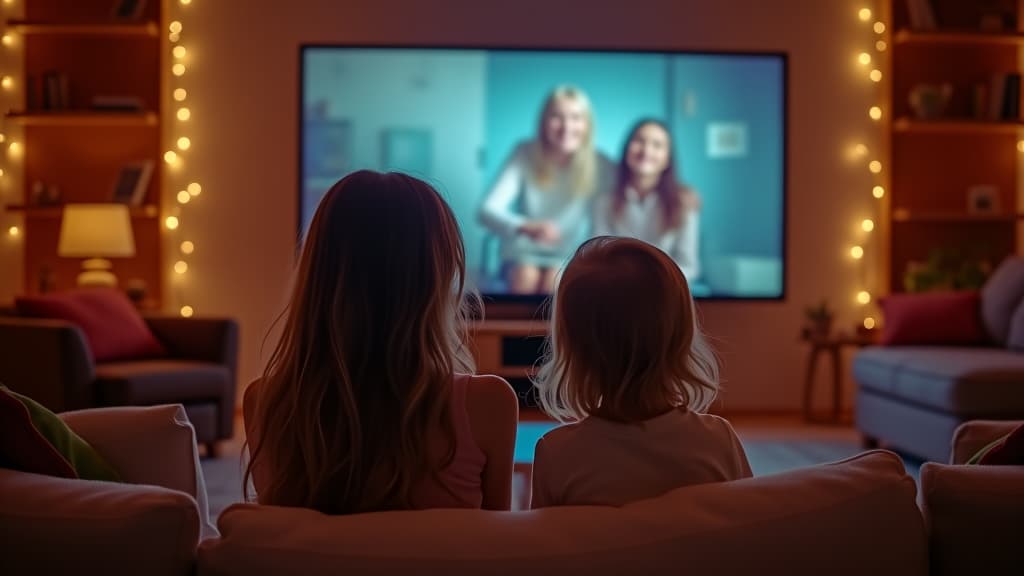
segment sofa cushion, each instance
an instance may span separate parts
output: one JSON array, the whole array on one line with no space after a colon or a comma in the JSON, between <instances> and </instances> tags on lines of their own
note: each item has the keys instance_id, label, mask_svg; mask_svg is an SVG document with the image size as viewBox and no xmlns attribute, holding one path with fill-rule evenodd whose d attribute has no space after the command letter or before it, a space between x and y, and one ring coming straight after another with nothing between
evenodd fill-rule
<instances>
[{"instance_id":1,"label":"sofa cushion","mask_svg":"<svg viewBox=\"0 0 1024 576\"><path fill-rule=\"evenodd\" d=\"M986 328L991 339L1002 346L1007 343L1010 333L1011 319L1024 298L1024 257L1007 257L987 280L981 291L982 307L982 317Z\"/></svg>"},{"instance_id":2,"label":"sofa cushion","mask_svg":"<svg viewBox=\"0 0 1024 576\"><path fill-rule=\"evenodd\" d=\"M960 345L982 344L988 340L981 322L979 293L972 291L934 292L916 294L895 294L884 297L880 302L884 318L881 345L933 345L937 344Z\"/></svg>"},{"instance_id":3,"label":"sofa cushion","mask_svg":"<svg viewBox=\"0 0 1024 576\"><path fill-rule=\"evenodd\" d=\"M837 463L745 480L697 485L674 490L663 496L618 507L581 506L547 508L523 512L442 509L329 516L307 509L240 504L232 506L219 517L222 538L204 541L199 550L199 574L323 575L404 574L481 574L518 576L529 573L566 574L660 574L681 571L696 574L754 574L819 575L825 570L832 575L894 574L923 576L927 571L926 537L915 499L916 487L896 455L877 450Z\"/></svg>"},{"instance_id":4,"label":"sofa cushion","mask_svg":"<svg viewBox=\"0 0 1024 576\"><path fill-rule=\"evenodd\" d=\"M125 295L116 289L102 288L89 288L76 290L50 295L17 298L16 303L19 312L27 316L64 320L78 326L84 334L96 362L165 356L165 350L152 333L142 317Z\"/></svg>"},{"instance_id":5,"label":"sofa cushion","mask_svg":"<svg viewBox=\"0 0 1024 576\"><path fill-rule=\"evenodd\" d=\"M1024 414L1024 354L996 348L922 347L868 347L858 352L853 364L854 376L859 386L868 391L902 399L921 406L965 416L1013 417Z\"/></svg>"},{"instance_id":6,"label":"sofa cushion","mask_svg":"<svg viewBox=\"0 0 1024 576\"><path fill-rule=\"evenodd\" d=\"M96 480L119 481L119 476L97 451L67 426L57 415L31 399L16 393L0 385L0 467L64 478L76 478Z\"/></svg>"},{"instance_id":7,"label":"sofa cushion","mask_svg":"<svg viewBox=\"0 0 1024 576\"><path fill-rule=\"evenodd\" d=\"M991 465L1011 465L1024 466L1024 424L1022 424L1008 434L992 442L984 447L966 463L970 464Z\"/></svg>"},{"instance_id":8,"label":"sofa cushion","mask_svg":"<svg viewBox=\"0 0 1024 576\"><path fill-rule=\"evenodd\" d=\"M227 367L214 363L182 360L161 359L155 360L108 363L97 365L95 386L98 402L107 405L143 405L167 403L187 403L191 401L218 400L224 396L230 382L230 373Z\"/></svg>"}]
</instances>

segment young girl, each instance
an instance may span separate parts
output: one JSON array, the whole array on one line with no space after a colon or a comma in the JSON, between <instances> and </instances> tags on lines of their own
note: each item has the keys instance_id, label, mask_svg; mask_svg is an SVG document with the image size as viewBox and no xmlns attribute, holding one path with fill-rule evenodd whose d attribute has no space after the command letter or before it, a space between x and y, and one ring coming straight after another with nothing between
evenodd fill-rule
<instances>
[{"instance_id":1,"label":"young girl","mask_svg":"<svg viewBox=\"0 0 1024 576\"><path fill-rule=\"evenodd\" d=\"M519 402L508 384L496 376L470 376L473 367L464 345L461 309L465 268L463 243L452 211L431 186L404 174L359 171L334 184L319 205L304 244L282 334L262 378L248 388L244 401L245 425L251 456L245 475L245 487L251 478L261 504L312 508L330 514L413 508L460 507L505 510L510 508L513 451Z\"/></svg>"},{"instance_id":2,"label":"young girl","mask_svg":"<svg viewBox=\"0 0 1024 576\"><path fill-rule=\"evenodd\" d=\"M550 293L556 270L588 234L588 211L595 193L606 193L614 178L614 165L594 148L594 121L590 103L583 91L570 86L561 86L551 92L544 103L536 139L518 144L505 163L483 204L480 213L481 222L503 238L502 259L509 291L517 294Z\"/></svg>"},{"instance_id":3,"label":"young girl","mask_svg":"<svg viewBox=\"0 0 1024 576\"><path fill-rule=\"evenodd\" d=\"M563 272L555 297L550 340L550 354L538 377L539 396L545 412L562 422L574 422L548 432L537 444L534 458L532 507L593 504L618 505L659 495L679 486L751 477L751 471L740 443L727 420L703 413L718 394L717 362L699 330L688 285L678 266L663 251L633 238L598 237L583 243Z\"/></svg>"},{"instance_id":4,"label":"young girl","mask_svg":"<svg viewBox=\"0 0 1024 576\"><path fill-rule=\"evenodd\" d=\"M699 200L694 192L679 182L671 137L668 128L662 122L652 119L644 119L635 124L628 137L621 158L617 182L610 195L605 195L595 200L594 235L614 235L638 238L659 247L675 260L688 280L692 281L700 275L698 252L698 216Z\"/></svg>"}]
</instances>

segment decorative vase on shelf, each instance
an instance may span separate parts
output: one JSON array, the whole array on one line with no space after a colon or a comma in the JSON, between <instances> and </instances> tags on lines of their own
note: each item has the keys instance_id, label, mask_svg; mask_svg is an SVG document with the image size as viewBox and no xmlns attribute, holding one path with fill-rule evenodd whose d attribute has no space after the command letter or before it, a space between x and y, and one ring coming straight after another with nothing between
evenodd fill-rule
<instances>
[{"instance_id":1,"label":"decorative vase on shelf","mask_svg":"<svg viewBox=\"0 0 1024 576\"><path fill-rule=\"evenodd\" d=\"M939 118L944 114L952 96L953 88L948 82L940 85L922 84L915 85L908 95L909 104L917 118L927 120Z\"/></svg>"}]
</instances>

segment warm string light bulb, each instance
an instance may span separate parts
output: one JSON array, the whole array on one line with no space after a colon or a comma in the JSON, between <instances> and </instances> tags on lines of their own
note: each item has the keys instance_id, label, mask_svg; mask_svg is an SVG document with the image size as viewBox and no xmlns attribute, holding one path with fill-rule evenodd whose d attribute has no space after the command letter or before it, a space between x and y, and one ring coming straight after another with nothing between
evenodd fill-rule
<instances>
[{"instance_id":1,"label":"warm string light bulb","mask_svg":"<svg viewBox=\"0 0 1024 576\"><path fill-rule=\"evenodd\" d=\"M10 47L14 45L14 38L10 33L4 34L0 38L0 42L5 46Z\"/></svg>"},{"instance_id":2,"label":"warm string light bulb","mask_svg":"<svg viewBox=\"0 0 1024 576\"><path fill-rule=\"evenodd\" d=\"M866 317L863 321L864 328L869 330L874 329L876 325L876 320L872 317Z\"/></svg>"},{"instance_id":3,"label":"warm string light bulb","mask_svg":"<svg viewBox=\"0 0 1024 576\"><path fill-rule=\"evenodd\" d=\"M177 153L172 150L165 151L164 157L165 163L172 164L176 162L178 158Z\"/></svg>"},{"instance_id":4,"label":"warm string light bulb","mask_svg":"<svg viewBox=\"0 0 1024 576\"><path fill-rule=\"evenodd\" d=\"M869 163L869 169L872 173L877 174L882 171L882 165L880 161L874 160Z\"/></svg>"},{"instance_id":5,"label":"warm string light bulb","mask_svg":"<svg viewBox=\"0 0 1024 576\"><path fill-rule=\"evenodd\" d=\"M857 295L857 302L861 304L867 304L871 302L871 296L869 292L862 290Z\"/></svg>"},{"instance_id":6,"label":"warm string light bulb","mask_svg":"<svg viewBox=\"0 0 1024 576\"><path fill-rule=\"evenodd\" d=\"M882 109L878 106L872 106L869 110L869 117L874 120L880 120L882 116Z\"/></svg>"},{"instance_id":7,"label":"warm string light bulb","mask_svg":"<svg viewBox=\"0 0 1024 576\"><path fill-rule=\"evenodd\" d=\"M18 237L20 234L20 229L16 226L10 226L7 231L9 236L12 237Z\"/></svg>"},{"instance_id":8,"label":"warm string light bulb","mask_svg":"<svg viewBox=\"0 0 1024 576\"><path fill-rule=\"evenodd\" d=\"M194 312L193 307L186 305L180 308L180 315L185 318L189 318L193 316Z\"/></svg>"},{"instance_id":9,"label":"warm string light bulb","mask_svg":"<svg viewBox=\"0 0 1024 576\"><path fill-rule=\"evenodd\" d=\"M177 147L181 150L188 150L191 145L191 140L187 137L180 137L177 141Z\"/></svg>"},{"instance_id":10,"label":"warm string light bulb","mask_svg":"<svg viewBox=\"0 0 1024 576\"><path fill-rule=\"evenodd\" d=\"M168 38L171 43L175 43L179 41L180 39L180 35L179 33L171 32L173 33L169 33Z\"/></svg>"},{"instance_id":11,"label":"warm string light bulb","mask_svg":"<svg viewBox=\"0 0 1024 576\"><path fill-rule=\"evenodd\" d=\"M174 270L177 274L181 275L186 273L188 269L188 264L183 260L178 260L174 266Z\"/></svg>"},{"instance_id":12,"label":"warm string light bulb","mask_svg":"<svg viewBox=\"0 0 1024 576\"><path fill-rule=\"evenodd\" d=\"M196 182L191 182L187 187L187 191L193 196L198 196L202 193L202 188L200 184Z\"/></svg>"},{"instance_id":13,"label":"warm string light bulb","mask_svg":"<svg viewBox=\"0 0 1024 576\"><path fill-rule=\"evenodd\" d=\"M184 64L180 63L177 63L172 66L172 72L174 75L179 77L184 75L186 70Z\"/></svg>"},{"instance_id":14,"label":"warm string light bulb","mask_svg":"<svg viewBox=\"0 0 1024 576\"><path fill-rule=\"evenodd\" d=\"M863 156L867 154L868 150L867 146L861 143L856 145L853 150L854 154L858 156Z\"/></svg>"},{"instance_id":15,"label":"warm string light bulb","mask_svg":"<svg viewBox=\"0 0 1024 576\"><path fill-rule=\"evenodd\" d=\"M858 57L858 62L862 65L867 65L871 63L871 55L866 52L861 52Z\"/></svg>"},{"instance_id":16,"label":"warm string light bulb","mask_svg":"<svg viewBox=\"0 0 1024 576\"><path fill-rule=\"evenodd\" d=\"M174 47L172 51L173 56L178 59L182 59L186 56L187 52L185 47L180 45Z\"/></svg>"},{"instance_id":17,"label":"warm string light bulb","mask_svg":"<svg viewBox=\"0 0 1024 576\"><path fill-rule=\"evenodd\" d=\"M874 228L874 222L870 219L864 219L861 224L862 229L866 232L871 232Z\"/></svg>"},{"instance_id":18,"label":"warm string light bulb","mask_svg":"<svg viewBox=\"0 0 1024 576\"><path fill-rule=\"evenodd\" d=\"M190 241L183 241L180 246L180 251L184 254L188 255L194 253L194 243Z\"/></svg>"},{"instance_id":19,"label":"warm string light bulb","mask_svg":"<svg viewBox=\"0 0 1024 576\"><path fill-rule=\"evenodd\" d=\"M190 5L192 0L179 0L179 1L181 5L186 6Z\"/></svg>"},{"instance_id":20,"label":"warm string light bulb","mask_svg":"<svg viewBox=\"0 0 1024 576\"><path fill-rule=\"evenodd\" d=\"M887 47L887 43L883 40L878 40L875 44L876 50L880 52L882 52L886 51Z\"/></svg>"},{"instance_id":21,"label":"warm string light bulb","mask_svg":"<svg viewBox=\"0 0 1024 576\"><path fill-rule=\"evenodd\" d=\"M165 220L165 227L170 230L174 230L178 228L179 224L178 218L174 216L168 216Z\"/></svg>"},{"instance_id":22,"label":"warm string light bulb","mask_svg":"<svg viewBox=\"0 0 1024 576\"><path fill-rule=\"evenodd\" d=\"M177 197L177 201L181 204L186 204L190 201L192 197L188 192L183 190L183 191L178 192Z\"/></svg>"},{"instance_id":23,"label":"warm string light bulb","mask_svg":"<svg viewBox=\"0 0 1024 576\"><path fill-rule=\"evenodd\" d=\"M1024 140L1018 140L1017 145L1017 150L1020 152L1024 152Z\"/></svg>"},{"instance_id":24,"label":"warm string light bulb","mask_svg":"<svg viewBox=\"0 0 1024 576\"><path fill-rule=\"evenodd\" d=\"M22 150L21 144L18 142L11 142L8 146L8 151L9 155L16 158L21 156Z\"/></svg>"},{"instance_id":25,"label":"warm string light bulb","mask_svg":"<svg viewBox=\"0 0 1024 576\"><path fill-rule=\"evenodd\" d=\"M866 7L859 10L858 15L860 20L866 22L870 20L872 15L872 11Z\"/></svg>"},{"instance_id":26,"label":"warm string light bulb","mask_svg":"<svg viewBox=\"0 0 1024 576\"><path fill-rule=\"evenodd\" d=\"M874 23L873 29L876 34L883 34L887 28L884 23L880 21Z\"/></svg>"},{"instance_id":27,"label":"warm string light bulb","mask_svg":"<svg viewBox=\"0 0 1024 576\"><path fill-rule=\"evenodd\" d=\"M0 169L0 177L2 177L6 174L5 173L3 169Z\"/></svg>"},{"instance_id":28,"label":"warm string light bulb","mask_svg":"<svg viewBox=\"0 0 1024 576\"><path fill-rule=\"evenodd\" d=\"M180 121L186 121L190 119L191 114L190 109L186 107L181 107L177 112L177 119Z\"/></svg>"},{"instance_id":29,"label":"warm string light bulb","mask_svg":"<svg viewBox=\"0 0 1024 576\"><path fill-rule=\"evenodd\" d=\"M11 89L14 85L14 81L12 77L8 75L4 75L0 80L0 85L5 89Z\"/></svg>"},{"instance_id":30,"label":"warm string light bulb","mask_svg":"<svg viewBox=\"0 0 1024 576\"><path fill-rule=\"evenodd\" d=\"M850 251L851 256L855 259L861 259L864 255L864 249L860 246L853 246Z\"/></svg>"},{"instance_id":31,"label":"warm string light bulb","mask_svg":"<svg viewBox=\"0 0 1024 576\"><path fill-rule=\"evenodd\" d=\"M879 69L874 69L869 73L869 78L874 82L880 82L882 79L882 73Z\"/></svg>"},{"instance_id":32,"label":"warm string light bulb","mask_svg":"<svg viewBox=\"0 0 1024 576\"><path fill-rule=\"evenodd\" d=\"M183 88L178 88L174 90L173 95L174 100L179 102L184 101L187 97L187 91Z\"/></svg>"},{"instance_id":33,"label":"warm string light bulb","mask_svg":"<svg viewBox=\"0 0 1024 576\"><path fill-rule=\"evenodd\" d=\"M879 199L883 198L885 194L885 190L883 186L877 185L873 187L872 193L875 199Z\"/></svg>"},{"instance_id":34,"label":"warm string light bulb","mask_svg":"<svg viewBox=\"0 0 1024 576\"><path fill-rule=\"evenodd\" d=\"M169 23L168 29L171 34L179 34L182 30L182 23L176 20Z\"/></svg>"}]
</instances>

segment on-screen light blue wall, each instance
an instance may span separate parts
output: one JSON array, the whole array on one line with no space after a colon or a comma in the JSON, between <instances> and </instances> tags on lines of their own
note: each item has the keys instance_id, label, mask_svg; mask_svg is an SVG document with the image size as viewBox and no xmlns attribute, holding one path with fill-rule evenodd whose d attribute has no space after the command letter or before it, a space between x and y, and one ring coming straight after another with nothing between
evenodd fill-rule
<instances>
[{"instance_id":1,"label":"on-screen light blue wall","mask_svg":"<svg viewBox=\"0 0 1024 576\"><path fill-rule=\"evenodd\" d=\"M700 193L702 198L701 227L702 257L705 262L724 256L743 255L782 259L784 133L783 66L781 59L771 56L682 55L674 57L671 70L674 95L671 124L676 142L676 160L683 179ZM711 158L708 153L707 126L714 122L739 122L747 125L748 151L744 157Z\"/></svg>"}]
</instances>

